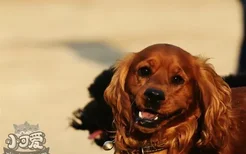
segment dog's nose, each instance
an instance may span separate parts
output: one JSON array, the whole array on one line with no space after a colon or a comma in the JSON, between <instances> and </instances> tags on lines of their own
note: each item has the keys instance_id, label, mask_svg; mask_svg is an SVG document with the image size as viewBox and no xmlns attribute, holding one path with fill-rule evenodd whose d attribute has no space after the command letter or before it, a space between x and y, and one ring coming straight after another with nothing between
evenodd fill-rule
<instances>
[{"instance_id":1,"label":"dog's nose","mask_svg":"<svg viewBox=\"0 0 246 154\"><path fill-rule=\"evenodd\" d=\"M162 100L165 100L165 96L163 91L156 89L152 88L148 88L144 93L144 94L148 100L149 101L154 102L158 102Z\"/></svg>"}]
</instances>

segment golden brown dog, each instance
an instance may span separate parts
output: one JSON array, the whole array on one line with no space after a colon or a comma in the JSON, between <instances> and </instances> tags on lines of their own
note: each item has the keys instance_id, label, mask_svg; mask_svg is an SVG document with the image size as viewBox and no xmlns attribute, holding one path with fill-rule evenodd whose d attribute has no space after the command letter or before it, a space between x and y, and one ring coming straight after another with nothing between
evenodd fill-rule
<instances>
[{"instance_id":1,"label":"golden brown dog","mask_svg":"<svg viewBox=\"0 0 246 154\"><path fill-rule=\"evenodd\" d=\"M112 108L115 120L114 121L117 131L115 139L115 145L116 153L142 153L165 154L246 154L246 127L245 123L246 93L246 88L230 89L220 76L218 76L207 61L198 57L193 56L187 52L180 48L169 44L157 44L148 47L140 52L131 54L115 65L116 71L110 84L105 92L105 99Z\"/></svg>"}]
</instances>

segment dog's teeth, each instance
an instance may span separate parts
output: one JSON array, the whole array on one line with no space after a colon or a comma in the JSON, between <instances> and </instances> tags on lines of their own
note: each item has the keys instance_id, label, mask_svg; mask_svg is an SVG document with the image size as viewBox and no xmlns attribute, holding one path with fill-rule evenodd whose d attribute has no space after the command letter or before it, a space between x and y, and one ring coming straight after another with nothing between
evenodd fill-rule
<instances>
[{"instance_id":1,"label":"dog's teeth","mask_svg":"<svg viewBox=\"0 0 246 154\"><path fill-rule=\"evenodd\" d=\"M157 115L154 119L154 120L158 120L158 116Z\"/></svg>"},{"instance_id":2,"label":"dog's teeth","mask_svg":"<svg viewBox=\"0 0 246 154\"><path fill-rule=\"evenodd\" d=\"M139 117L142 118L144 118L142 116L142 112L140 110L139 113Z\"/></svg>"}]
</instances>

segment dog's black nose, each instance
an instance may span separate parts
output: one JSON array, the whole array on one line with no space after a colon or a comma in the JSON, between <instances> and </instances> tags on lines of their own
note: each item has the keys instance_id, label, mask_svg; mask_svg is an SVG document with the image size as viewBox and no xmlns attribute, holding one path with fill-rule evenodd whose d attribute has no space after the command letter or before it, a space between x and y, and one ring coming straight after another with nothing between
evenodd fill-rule
<instances>
[{"instance_id":1,"label":"dog's black nose","mask_svg":"<svg viewBox=\"0 0 246 154\"><path fill-rule=\"evenodd\" d=\"M160 102L161 100L165 100L165 96L163 91L156 89L152 88L148 88L144 93L144 94L146 97L148 101L155 102Z\"/></svg>"}]
</instances>

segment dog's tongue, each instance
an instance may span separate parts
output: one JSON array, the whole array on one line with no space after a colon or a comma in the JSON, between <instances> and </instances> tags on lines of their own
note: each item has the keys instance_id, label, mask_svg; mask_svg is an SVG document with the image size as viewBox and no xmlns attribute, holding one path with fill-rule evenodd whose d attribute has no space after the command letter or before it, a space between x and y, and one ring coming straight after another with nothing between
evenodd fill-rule
<instances>
[{"instance_id":1,"label":"dog's tongue","mask_svg":"<svg viewBox=\"0 0 246 154\"><path fill-rule=\"evenodd\" d=\"M141 112L142 116L142 118L147 119L154 119L156 116L156 114L153 114L149 112Z\"/></svg>"},{"instance_id":2,"label":"dog's tongue","mask_svg":"<svg viewBox=\"0 0 246 154\"><path fill-rule=\"evenodd\" d=\"M102 130L99 130L95 131L89 135L88 139L94 139L103 133L103 131Z\"/></svg>"}]
</instances>

